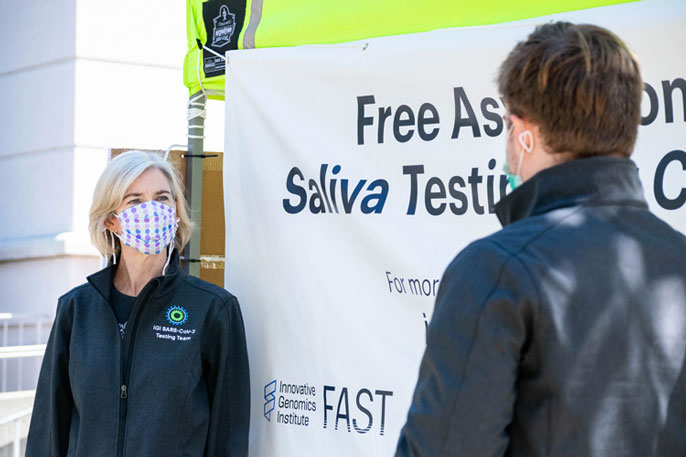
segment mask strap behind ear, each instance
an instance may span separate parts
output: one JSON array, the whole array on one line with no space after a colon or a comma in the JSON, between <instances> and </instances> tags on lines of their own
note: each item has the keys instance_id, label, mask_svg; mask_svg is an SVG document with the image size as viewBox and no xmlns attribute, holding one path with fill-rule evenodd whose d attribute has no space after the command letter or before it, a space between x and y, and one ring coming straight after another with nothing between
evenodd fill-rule
<instances>
[{"instance_id":1,"label":"mask strap behind ear","mask_svg":"<svg viewBox=\"0 0 686 457\"><path fill-rule=\"evenodd\" d=\"M174 235L168 247L168 254L166 262L162 270L162 275L163 277L166 271L166 270L169 265L172 253L175 247L175 237L176 233L174 233Z\"/></svg>"},{"instance_id":2,"label":"mask strap behind ear","mask_svg":"<svg viewBox=\"0 0 686 457\"><path fill-rule=\"evenodd\" d=\"M113 252L112 257L113 255L113 264L116 265L117 261L116 257L116 253L115 238L113 232L110 231L106 229L106 233L107 231L111 240L111 245Z\"/></svg>"},{"instance_id":3,"label":"mask strap behind ear","mask_svg":"<svg viewBox=\"0 0 686 457\"><path fill-rule=\"evenodd\" d=\"M533 149L533 145L534 141L533 136L531 131L527 129L520 134L518 138L518 141L520 145L527 153L531 153ZM525 137L529 140L529 144L528 145L525 141Z\"/></svg>"},{"instance_id":4,"label":"mask strap behind ear","mask_svg":"<svg viewBox=\"0 0 686 457\"><path fill-rule=\"evenodd\" d=\"M520 152L520 153L517 167L515 175L520 176L521 170L522 165L524 156L524 152Z\"/></svg>"}]
</instances>

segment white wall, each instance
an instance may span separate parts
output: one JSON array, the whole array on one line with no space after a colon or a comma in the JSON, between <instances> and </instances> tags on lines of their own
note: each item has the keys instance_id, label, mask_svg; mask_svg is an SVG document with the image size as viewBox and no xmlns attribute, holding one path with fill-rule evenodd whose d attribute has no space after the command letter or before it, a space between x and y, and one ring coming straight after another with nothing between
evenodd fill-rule
<instances>
[{"instance_id":1,"label":"white wall","mask_svg":"<svg viewBox=\"0 0 686 457\"><path fill-rule=\"evenodd\" d=\"M0 128L4 145L0 152L0 207L0 288L5 292L0 299L0 312L25 313L29 312L52 313L58 288L70 287L75 281L64 273L67 260L60 262L55 256L64 255L63 243L56 240L58 234L72 231L73 218L74 80L76 5L74 0L58 1L40 0L28 2L12 0L0 3L0 40L3 44L0 61L0 83L4 90L3 107L0 111ZM91 258L80 263L93 263Z\"/></svg>"},{"instance_id":2,"label":"white wall","mask_svg":"<svg viewBox=\"0 0 686 457\"><path fill-rule=\"evenodd\" d=\"M0 6L0 84L4 91L0 120L0 134L4 141L0 153L0 246L0 312L53 314L57 298L72 287L85 281L85 276L101 267L101 260L90 244L87 232L88 211L94 185L106 162L108 148L166 149L171 143L186 143L186 117L187 89L183 86L182 67L186 49L185 2L169 2L161 0L105 2L89 0L4 0ZM208 110L206 150L220 150L223 146L223 107L221 102L211 102Z\"/></svg>"}]
</instances>

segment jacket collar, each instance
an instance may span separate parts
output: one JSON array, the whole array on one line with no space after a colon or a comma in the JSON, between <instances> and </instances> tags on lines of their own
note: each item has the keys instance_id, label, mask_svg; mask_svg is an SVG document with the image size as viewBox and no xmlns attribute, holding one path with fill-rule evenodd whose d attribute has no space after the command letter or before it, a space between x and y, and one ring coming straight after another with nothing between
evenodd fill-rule
<instances>
[{"instance_id":1,"label":"jacket collar","mask_svg":"<svg viewBox=\"0 0 686 457\"><path fill-rule=\"evenodd\" d=\"M87 280L107 302L111 302L111 289L113 285L113 281L118 265L111 264L101 270L87 277ZM179 256L178 252L175 248L172 253L168 267L164 275L152 279L151 281L158 281L160 288L168 288L176 278L185 273L179 267Z\"/></svg>"},{"instance_id":2,"label":"jacket collar","mask_svg":"<svg viewBox=\"0 0 686 457\"><path fill-rule=\"evenodd\" d=\"M631 159L604 156L572 160L541 171L496 203L495 211L502 225L506 226L519 220L560 208L588 204L600 205L607 204L624 204L635 205L647 208L638 174L638 169Z\"/></svg>"}]
</instances>

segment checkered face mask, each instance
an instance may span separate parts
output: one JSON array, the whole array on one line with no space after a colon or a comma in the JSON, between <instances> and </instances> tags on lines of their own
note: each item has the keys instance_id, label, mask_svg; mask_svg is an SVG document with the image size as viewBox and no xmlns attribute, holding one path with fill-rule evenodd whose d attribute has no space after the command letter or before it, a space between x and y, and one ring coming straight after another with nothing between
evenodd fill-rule
<instances>
[{"instance_id":1,"label":"checkered face mask","mask_svg":"<svg viewBox=\"0 0 686 457\"><path fill-rule=\"evenodd\" d=\"M174 239L178 225L175 209L162 203L154 201L147 201L127 209L115 216L119 219L122 229L121 235L115 233L122 243L137 250L145 255L160 254Z\"/></svg>"}]
</instances>

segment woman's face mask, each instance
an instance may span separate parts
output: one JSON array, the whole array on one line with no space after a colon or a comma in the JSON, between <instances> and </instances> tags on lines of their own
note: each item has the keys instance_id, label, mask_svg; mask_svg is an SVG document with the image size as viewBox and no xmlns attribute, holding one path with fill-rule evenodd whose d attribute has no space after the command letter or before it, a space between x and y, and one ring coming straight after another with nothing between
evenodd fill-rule
<instances>
[{"instance_id":1,"label":"woman's face mask","mask_svg":"<svg viewBox=\"0 0 686 457\"><path fill-rule=\"evenodd\" d=\"M147 255L160 254L174 239L178 225L175 209L158 201L147 201L126 209L119 214L115 214L121 224L121 234L115 234L124 245L135 248L140 252Z\"/></svg>"}]
</instances>

